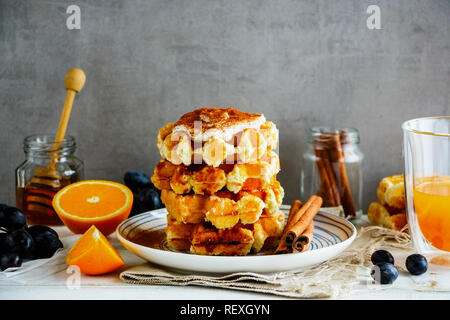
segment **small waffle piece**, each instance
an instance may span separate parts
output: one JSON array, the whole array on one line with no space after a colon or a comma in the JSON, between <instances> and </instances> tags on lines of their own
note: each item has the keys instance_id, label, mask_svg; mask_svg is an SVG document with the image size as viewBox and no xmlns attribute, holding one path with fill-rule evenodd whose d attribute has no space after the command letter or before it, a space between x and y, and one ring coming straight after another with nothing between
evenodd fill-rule
<instances>
[{"instance_id":1,"label":"small waffle piece","mask_svg":"<svg viewBox=\"0 0 450 320\"><path fill-rule=\"evenodd\" d=\"M401 212L393 213L391 214L388 208L382 204L376 202L372 202L369 207L368 212L368 218L372 224L376 225L395 230L401 230L407 223L407 219L405 211Z\"/></svg>"},{"instance_id":2,"label":"small waffle piece","mask_svg":"<svg viewBox=\"0 0 450 320\"><path fill-rule=\"evenodd\" d=\"M381 204L389 206L393 208L404 209L405 207L405 201L404 180L403 175L394 175L382 179L377 189L377 197Z\"/></svg>"},{"instance_id":3,"label":"small waffle piece","mask_svg":"<svg viewBox=\"0 0 450 320\"><path fill-rule=\"evenodd\" d=\"M173 248L177 250L189 250L190 248L192 237L193 232L196 225L195 224L191 224L179 222L174 219L169 215L167 217L166 238L169 245Z\"/></svg>"},{"instance_id":4,"label":"small waffle piece","mask_svg":"<svg viewBox=\"0 0 450 320\"><path fill-rule=\"evenodd\" d=\"M279 239L283 231L285 224L285 216L282 211L278 211L275 215L262 214L259 219L253 225L253 235L255 240L252 247L253 251L258 252L263 248L272 247L276 245L275 239Z\"/></svg>"}]
</instances>

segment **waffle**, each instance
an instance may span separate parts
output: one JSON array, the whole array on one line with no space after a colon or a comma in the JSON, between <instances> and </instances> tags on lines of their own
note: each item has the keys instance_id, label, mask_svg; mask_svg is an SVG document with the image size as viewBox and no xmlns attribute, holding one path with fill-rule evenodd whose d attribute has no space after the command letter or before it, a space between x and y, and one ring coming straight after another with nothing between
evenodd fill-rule
<instances>
[{"instance_id":1,"label":"waffle","mask_svg":"<svg viewBox=\"0 0 450 320\"><path fill-rule=\"evenodd\" d=\"M174 124L170 122L159 130L157 140L157 146L162 157L176 165L183 164L187 166L204 163L210 166L217 167L222 164L247 163L258 160L265 155L267 151L276 150L278 140L278 131L274 123L265 120L264 115L243 113L234 109L204 108L187 114ZM194 127L194 121L201 121L202 129L197 133ZM211 117L218 116L216 121Z\"/></svg>"},{"instance_id":2,"label":"waffle","mask_svg":"<svg viewBox=\"0 0 450 320\"><path fill-rule=\"evenodd\" d=\"M407 223L407 219L406 214L404 210L399 212L397 211L390 211L390 209L384 205L377 202L372 202L369 207L368 212L368 218L372 224L376 225L395 230L401 230Z\"/></svg>"},{"instance_id":3,"label":"waffle","mask_svg":"<svg viewBox=\"0 0 450 320\"><path fill-rule=\"evenodd\" d=\"M227 189L233 192L238 193L242 188L248 189L252 188L256 189L264 188L270 181L273 176L278 173L280 169L279 158L275 153L271 152L268 155L263 157L262 160L254 163L243 164L243 163L234 165L233 170L227 174ZM255 185L255 183L260 183L260 185ZM249 185L251 182L253 186Z\"/></svg>"},{"instance_id":4,"label":"waffle","mask_svg":"<svg viewBox=\"0 0 450 320\"><path fill-rule=\"evenodd\" d=\"M200 108L182 115L179 120L175 123L173 132L178 132L180 131L189 133L195 140L207 141L214 137L218 137L224 140L229 140L244 129L249 128L259 128L266 120L263 114L255 113L248 113L231 108ZM197 127L200 121L201 128Z\"/></svg>"},{"instance_id":5,"label":"waffle","mask_svg":"<svg viewBox=\"0 0 450 320\"><path fill-rule=\"evenodd\" d=\"M196 254L200 251L206 252L206 248L199 249L199 244L214 243L220 242L223 246L217 250L230 253L233 250L241 250L229 245L230 249L226 249L227 245L224 238L228 234L223 232L209 224L204 222L197 224L178 222L169 214L167 219L168 223L166 230L166 237L168 243L174 250L189 251L195 234L197 245L193 247ZM283 212L279 211L274 215L262 214L260 218L254 224L246 225L239 223L232 228L226 230L244 228L250 230L253 237L251 248L254 252L258 252L262 249L271 248L275 246L278 239L281 235L285 224L285 216ZM244 234L249 234L246 230ZM248 250L247 246L243 246ZM198 226L203 224L203 227Z\"/></svg>"},{"instance_id":6,"label":"waffle","mask_svg":"<svg viewBox=\"0 0 450 320\"><path fill-rule=\"evenodd\" d=\"M189 250L191 245L192 237L193 232L196 225L194 224L185 223L176 221L176 219L172 218L169 213L167 217L166 238L169 245L173 248L177 250Z\"/></svg>"},{"instance_id":7,"label":"waffle","mask_svg":"<svg viewBox=\"0 0 450 320\"><path fill-rule=\"evenodd\" d=\"M171 216L179 222L196 224L204 221L208 221L218 229L222 229L231 228L239 222L246 224L251 224L256 222L263 212L272 215L276 213L282 202L284 192L277 180L269 188L264 190L242 191L237 194L227 191L221 191L209 196L193 194L185 195L177 195L174 191L168 190L162 190L161 199Z\"/></svg>"},{"instance_id":8,"label":"waffle","mask_svg":"<svg viewBox=\"0 0 450 320\"><path fill-rule=\"evenodd\" d=\"M219 230L206 223L198 223L194 229L192 237L192 241L190 249L191 253L206 255L221 255L225 256L240 255L247 255L250 251L254 242L254 239L252 231L246 228L241 224L238 224L231 228L223 230Z\"/></svg>"},{"instance_id":9,"label":"waffle","mask_svg":"<svg viewBox=\"0 0 450 320\"><path fill-rule=\"evenodd\" d=\"M283 212L277 210L277 213L273 215L263 214L261 216L253 225L253 230L254 242L252 246L253 251L258 252L264 248L269 248L273 247L278 243L276 242L282 234L285 224L285 216Z\"/></svg>"},{"instance_id":10,"label":"waffle","mask_svg":"<svg viewBox=\"0 0 450 320\"><path fill-rule=\"evenodd\" d=\"M268 152L259 160L253 163L231 164L223 164L218 167L207 166L203 165L192 165L188 167L181 165L174 165L170 161L163 159L157 164L151 177L152 181L157 188L161 190L172 190L178 194L186 194L192 191L196 194L213 194L225 188L236 193L242 190L263 189L267 187L274 179L280 168L279 159L277 154L273 152Z\"/></svg>"},{"instance_id":11,"label":"waffle","mask_svg":"<svg viewBox=\"0 0 450 320\"><path fill-rule=\"evenodd\" d=\"M403 175L394 175L382 179L377 189L377 197L381 204L386 205L393 208L401 209L405 209L405 201L404 180Z\"/></svg>"}]
</instances>

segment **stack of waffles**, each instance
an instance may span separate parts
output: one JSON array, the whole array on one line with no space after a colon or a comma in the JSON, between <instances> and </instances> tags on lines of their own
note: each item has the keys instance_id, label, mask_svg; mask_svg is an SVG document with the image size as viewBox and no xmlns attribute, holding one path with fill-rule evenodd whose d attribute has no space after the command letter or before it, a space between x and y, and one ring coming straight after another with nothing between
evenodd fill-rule
<instances>
[{"instance_id":1,"label":"stack of waffles","mask_svg":"<svg viewBox=\"0 0 450 320\"><path fill-rule=\"evenodd\" d=\"M285 216L279 209L285 192L276 178L280 169L279 158L275 151L278 141L278 131L274 123L265 120L264 115L247 113L231 108L202 108L184 115L175 123L168 123L158 131L157 145L162 158L155 168L152 178L154 185L161 190L161 199L168 210L166 234L168 245L177 250L185 250L195 254L216 255L245 255L252 251L256 252L276 246L285 224Z\"/></svg>"}]
</instances>

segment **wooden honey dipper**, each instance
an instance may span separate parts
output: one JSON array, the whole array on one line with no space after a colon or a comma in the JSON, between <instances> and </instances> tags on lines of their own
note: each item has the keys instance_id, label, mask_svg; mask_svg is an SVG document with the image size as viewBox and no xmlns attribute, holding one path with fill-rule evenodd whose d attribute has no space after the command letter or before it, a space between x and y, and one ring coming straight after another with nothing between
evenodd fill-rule
<instances>
[{"instance_id":1,"label":"wooden honey dipper","mask_svg":"<svg viewBox=\"0 0 450 320\"><path fill-rule=\"evenodd\" d=\"M50 164L46 167L36 168L33 176L30 181L29 187L34 190L33 194L28 197L27 202L33 202L28 207L34 211L40 211L40 204L45 206L46 213L48 213L49 208L52 212L51 201L52 197L57 190L61 188L61 182L62 178L55 167L58 160L58 155L56 152L60 147L64 139L70 116L75 94L81 91L85 83L86 77L82 69L73 68L68 70L65 76L65 86L67 93L58 128L53 144L50 150L51 154Z\"/></svg>"}]
</instances>

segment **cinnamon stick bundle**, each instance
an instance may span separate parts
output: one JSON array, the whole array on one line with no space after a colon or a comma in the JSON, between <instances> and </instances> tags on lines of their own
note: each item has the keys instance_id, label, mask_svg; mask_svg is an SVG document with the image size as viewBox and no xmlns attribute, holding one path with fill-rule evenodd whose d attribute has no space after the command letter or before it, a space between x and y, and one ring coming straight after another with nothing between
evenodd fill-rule
<instances>
[{"instance_id":1,"label":"cinnamon stick bundle","mask_svg":"<svg viewBox=\"0 0 450 320\"><path fill-rule=\"evenodd\" d=\"M313 219L320 209L322 205L323 201L321 197L314 195L302 206L300 200L295 200L292 204L287 223L275 253L289 253L294 251L293 245L297 246L296 252L303 252L309 247L309 243L312 238L314 229Z\"/></svg>"},{"instance_id":2,"label":"cinnamon stick bundle","mask_svg":"<svg viewBox=\"0 0 450 320\"><path fill-rule=\"evenodd\" d=\"M319 175L322 184L316 193L324 198L324 204L327 206L343 206L344 211L349 218L354 218L356 215L345 164L345 155L341 145L345 139L345 132L339 133L324 133L315 139L314 148Z\"/></svg>"},{"instance_id":3,"label":"cinnamon stick bundle","mask_svg":"<svg viewBox=\"0 0 450 320\"><path fill-rule=\"evenodd\" d=\"M284 240L289 229L299 218L299 209L301 208L302 204L300 200L294 200L291 205L286 225L285 227L278 246L275 251L275 253L288 253L290 252L289 248Z\"/></svg>"},{"instance_id":4,"label":"cinnamon stick bundle","mask_svg":"<svg viewBox=\"0 0 450 320\"><path fill-rule=\"evenodd\" d=\"M299 219L288 229L284 240L287 244L292 245L295 239L304 233L313 220L314 216L318 213L322 205L323 201L321 197L314 195L309 198L309 200L299 209Z\"/></svg>"}]
</instances>

